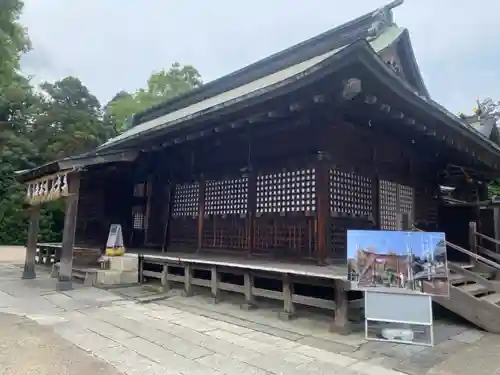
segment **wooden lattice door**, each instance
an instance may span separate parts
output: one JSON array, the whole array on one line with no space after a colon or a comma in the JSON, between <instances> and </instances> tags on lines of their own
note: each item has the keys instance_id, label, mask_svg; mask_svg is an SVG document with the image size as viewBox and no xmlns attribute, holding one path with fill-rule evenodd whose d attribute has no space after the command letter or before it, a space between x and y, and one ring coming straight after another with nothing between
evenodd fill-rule
<instances>
[{"instance_id":1,"label":"wooden lattice door","mask_svg":"<svg viewBox=\"0 0 500 375\"><path fill-rule=\"evenodd\" d=\"M414 219L414 190L412 187L385 180L380 180L379 197L380 211L380 229L387 230L396 230L400 229L401 223L398 222L402 213L407 213L412 223Z\"/></svg>"},{"instance_id":2,"label":"wooden lattice door","mask_svg":"<svg viewBox=\"0 0 500 375\"><path fill-rule=\"evenodd\" d=\"M180 246L184 249L189 249L196 248L197 244L197 221L199 210L199 198L200 188L199 183L195 182L196 183L178 184L176 185L173 200L172 215L169 232L170 236L170 244L174 246Z\"/></svg>"},{"instance_id":3,"label":"wooden lattice door","mask_svg":"<svg viewBox=\"0 0 500 375\"><path fill-rule=\"evenodd\" d=\"M133 195L132 212L132 228L130 242L133 247L140 247L144 245L145 237L145 233L147 226L147 211L148 189L148 185L145 181L134 185Z\"/></svg>"},{"instance_id":4,"label":"wooden lattice door","mask_svg":"<svg viewBox=\"0 0 500 375\"><path fill-rule=\"evenodd\" d=\"M241 177L235 179L209 180L205 182L205 189L203 234L202 245L205 248L228 249L246 249L248 246L247 223L248 205L248 177Z\"/></svg>"},{"instance_id":5,"label":"wooden lattice door","mask_svg":"<svg viewBox=\"0 0 500 375\"><path fill-rule=\"evenodd\" d=\"M256 187L256 217L254 229L254 251L258 253L279 253L279 255L305 258L314 258L316 247L314 221L317 201L316 192L316 172L314 168L305 168L307 169L284 170L275 173L261 174L257 176Z\"/></svg>"},{"instance_id":6,"label":"wooden lattice door","mask_svg":"<svg viewBox=\"0 0 500 375\"><path fill-rule=\"evenodd\" d=\"M373 212L374 212L373 201L373 183L372 178L352 171L345 171L335 168L329 169L329 186L330 210L332 219L330 225L331 247L331 253L328 257L341 262L345 261L347 252L347 231L351 229L372 229L374 225Z\"/></svg>"}]
</instances>

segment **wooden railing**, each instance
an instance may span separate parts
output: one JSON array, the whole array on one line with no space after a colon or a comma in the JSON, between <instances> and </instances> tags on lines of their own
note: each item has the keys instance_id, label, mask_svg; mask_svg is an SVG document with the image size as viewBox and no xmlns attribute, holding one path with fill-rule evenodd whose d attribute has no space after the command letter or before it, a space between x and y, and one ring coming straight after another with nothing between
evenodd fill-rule
<instances>
[{"instance_id":1,"label":"wooden railing","mask_svg":"<svg viewBox=\"0 0 500 375\"><path fill-rule=\"evenodd\" d=\"M470 257L474 261L478 261L483 263L500 271L500 264L496 262L486 258L478 254L477 251L471 251L464 248L448 241L445 241L447 247L449 247L466 255ZM472 249L478 249L484 252L484 250L491 252L490 250L485 249L478 245L476 241L474 243L474 247L471 246ZM500 243L500 242L492 239L475 231L475 222L474 224L474 239L478 235L486 237L492 240L496 243ZM413 230L420 231L424 231L414 226L413 225ZM473 245L472 241L470 241L470 244Z\"/></svg>"},{"instance_id":2,"label":"wooden railing","mask_svg":"<svg viewBox=\"0 0 500 375\"><path fill-rule=\"evenodd\" d=\"M500 240L495 239L477 231L477 226L476 222L469 222L469 245L472 251L477 254L479 252L494 260L493 263L498 264L500 261ZM489 243L489 245L493 244L495 251L487 248ZM486 240L487 244L484 243Z\"/></svg>"}]
</instances>

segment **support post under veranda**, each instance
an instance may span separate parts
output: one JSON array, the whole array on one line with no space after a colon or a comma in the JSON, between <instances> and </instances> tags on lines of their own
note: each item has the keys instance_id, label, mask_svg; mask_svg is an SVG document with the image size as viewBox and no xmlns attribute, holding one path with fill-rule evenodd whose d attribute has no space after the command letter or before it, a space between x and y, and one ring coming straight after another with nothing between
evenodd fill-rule
<instances>
[{"instance_id":1,"label":"support post under veranda","mask_svg":"<svg viewBox=\"0 0 500 375\"><path fill-rule=\"evenodd\" d=\"M65 198L65 216L60 263L57 286L57 290L63 291L64 290L72 290L72 275L73 253L78 204L80 181L80 174L75 172L68 174L68 194Z\"/></svg>"},{"instance_id":2,"label":"support post under veranda","mask_svg":"<svg viewBox=\"0 0 500 375\"><path fill-rule=\"evenodd\" d=\"M37 241L39 232L40 210L40 205L31 205L29 211L29 226L28 239L26 249L24 269L22 276L23 279L32 279L36 278L35 263L36 254L37 246Z\"/></svg>"}]
</instances>

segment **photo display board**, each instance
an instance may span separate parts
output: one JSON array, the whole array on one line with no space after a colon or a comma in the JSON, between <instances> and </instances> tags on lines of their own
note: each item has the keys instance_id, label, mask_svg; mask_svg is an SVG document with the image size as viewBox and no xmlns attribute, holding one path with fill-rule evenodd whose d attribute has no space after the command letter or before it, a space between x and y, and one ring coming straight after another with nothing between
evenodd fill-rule
<instances>
[{"instance_id":1,"label":"photo display board","mask_svg":"<svg viewBox=\"0 0 500 375\"><path fill-rule=\"evenodd\" d=\"M445 234L440 232L415 232L372 230L347 230L347 255L348 277L353 289L369 291L392 291L397 293L420 294L425 294L443 297L449 297L450 287L446 253L446 243Z\"/></svg>"}]
</instances>

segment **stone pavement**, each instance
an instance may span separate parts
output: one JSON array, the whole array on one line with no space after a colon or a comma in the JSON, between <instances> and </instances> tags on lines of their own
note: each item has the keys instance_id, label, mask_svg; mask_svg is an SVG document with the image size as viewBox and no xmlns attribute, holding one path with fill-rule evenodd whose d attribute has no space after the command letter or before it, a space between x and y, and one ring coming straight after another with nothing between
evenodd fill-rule
<instances>
[{"instance_id":1,"label":"stone pavement","mask_svg":"<svg viewBox=\"0 0 500 375\"><path fill-rule=\"evenodd\" d=\"M435 332L436 348L430 348L365 341L361 333L345 336L328 333L329 317L314 314L292 321L277 320L276 306L270 305L255 311L244 311L239 309L238 301L231 298L217 305L211 304L209 296L199 295L187 299L175 293L168 299L140 305L134 298L143 295L146 290L141 286L106 291L77 285L73 291L61 293L55 292L55 281L45 272L38 270L38 280L20 280L21 269L18 265L0 264L0 313L11 314L30 319L46 330L50 330L98 359L111 365L119 372L127 374L242 374L276 374L399 375L403 374L422 375L468 374L481 375L492 375L500 363L495 357L500 351L500 337L484 333L469 327L446 323L437 323ZM0 356L0 375L4 364Z\"/></svg>"}]
</instances>

